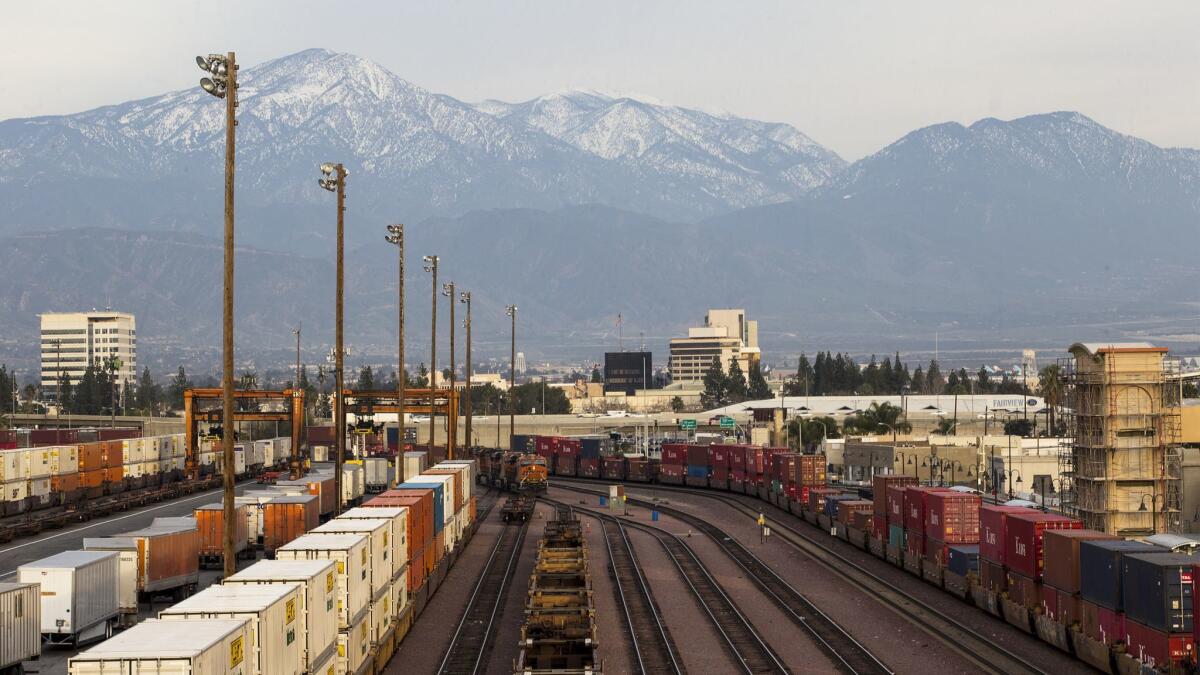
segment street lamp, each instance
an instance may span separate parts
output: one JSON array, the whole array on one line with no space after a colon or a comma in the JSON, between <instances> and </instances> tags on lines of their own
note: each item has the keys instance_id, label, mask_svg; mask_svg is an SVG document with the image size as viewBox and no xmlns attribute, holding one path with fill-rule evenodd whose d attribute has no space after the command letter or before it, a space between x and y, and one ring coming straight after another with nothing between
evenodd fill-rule
<instances>
[{"instance_id":1,"label":"street lamp","mask_svg":"<svg viewBox=\"0 0 1200 675\"><path fill-rule=\"evenodd\" d=\"M1006 472L1006 478L1008 482L1008 490L1010 499L1014 498L1013 483L1012 478L1015 473L1016 477L1016 483L1019 487L1023 482L1023 480L1020 471L1013 469L1011 469Z\"/></svg>"},{"instance_id":2,"label":"street lamp","mask_svg":"<svg viewBox=\"0 0 1200 675\"><path fill-rule=\"evenodd\" d=\"M404 265L405 261L404 248L404 224L389 224L384 240L396 246L398 251L398 352L397 375L397 434L398 438L393 487L405 481L404 474L405 422L404 415L406 376L404 365L405 361L404 318Z\"/></svg>"},{"instance_id":3,"label":"street lamp","mask_svg":"<svg viewBox=\"0 0 1200 675\"><path fill-rule=\"evenodd\" d=\"M449 367L450 373L449 380L448 409L455 387L455 370L456 366L455 347L456 324L455 319L455 285L453 280L442 284L442 294L449 298L450 314L450 352ZM454 459L454 443L458 428L451 429L448 423L447 430L447 459ZM447 422L452 418L448 413Z\"/></svg>"},{"instance_id":4,"label":"street lamp","mask_svg":"<svg viewBox=\"0 0 1200 675\"><path fill-rule=\"evenodd\" d=\"M225 187L223 289L223 365L222 386L223 468L224 574L229 577L236 572L235 543L236 516L234 506L234 441L232 431L234 388L233 304L234 282L234 211L235 139L238 67L234 52L230 51L224 55L216 54L195 57L197 65L210 75L200 79L200 86L207 93L225 101ZM199 480L199 468L195 457L188 457L186 468L189 480Z\"/></svg>"},{"instance_id":5,"label":"street lamp","mask_svg":"<svg viewBox=\"0 0 1200 675\"><path fill-rule=\"evenodd\" d=\"M345 180L349 173L342 164L326 162L320 165L320 171L325 177L318 180L318 184L325 190L336 193L337 199L336 238L336 287L335 310L335 384L336 390L334 415L335 449L335 488L336 494L334 516L340 514L342 506L342 468L344 459L345 439L344 382L344 334L343 327L344 305L344 223L345 201Z\"/></svg>"},{"instance_id":6,"label":"street lamp","mask_svg":"<svg viewBox=\"0 0 1200 675\"><path fill-rule=\"evenodd\" d=\"M434 416L436 365L436 328L438 283L437 278L439 257L435 255L423 256L424 266L424 271L432 275L431 297L432 301L431 326L431 355L429 373L430 404L429 425L429 455L431 462L434 455L434 447L435 429Z\"/></svg>"},{"instance_id":7,"label":"street lamp","mask_svg":"<svg viewBox=\"0 0 1200 675\"><path fill-rule=\"evenodd\" d=\"M515 392L516 383L515 378L515 325L518 309L516 305L507 305L505 311L507 316L511 317L511 342L510 365L510 390L509 394L510 402L510 450L516 449L513 447L515 432L515 411L516 407Z\"/></svg>"},{"instance_id":8,"label":"street lamp","mask_svg":"<svg viewBox=\"0 0 1200 675\"><path fill-rule=\"evenodd\" d=\"M1147 512L1146 499L1148 496L1151 500L1151 510L1154 506L1161 498L1162 502L1161 511L1163 515L1164 531L1167 525L1166 516L1168 509L1166 502L1166 495L1143 493L1140 498L1140 502L1138 512ZM1157 534L1157 524L1152 517L1152 530Z\"/></svg>"},{"instance_id":9,"label":"street lamp","mask_svg":"<svg viewBox=\"0 0 1200 675\"><path fill-rule=\"evenodd\" d=\"M464 322L464 327L466 331L466 341L465 384L464 391L466 396L464 412L466 417L465 426L466 446L469 450L472 446L472 418L473 412L471 395L472 363L471 343L472 339L471 302L471 291L462 291L460 295L460 302L466 305L466 318Z\"/></svg>"}]
</instances>

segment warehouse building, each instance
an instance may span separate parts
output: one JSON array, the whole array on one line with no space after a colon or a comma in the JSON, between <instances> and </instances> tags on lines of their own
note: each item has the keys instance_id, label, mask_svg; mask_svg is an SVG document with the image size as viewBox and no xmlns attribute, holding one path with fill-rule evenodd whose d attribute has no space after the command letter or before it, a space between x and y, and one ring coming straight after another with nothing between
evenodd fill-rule
<instances>
[{"instance_id":1,"label":"warehouse building","mask_svg":"<svg viewBox=\"0 0 1200 675\"><path fill-rule=\"evenodd\" d=\"M135 316L131 314L110 311L40 314L41 383L43 396L57 400L57 384L61 375L66 375L73 386L78 384L89 365L104 367L111 356L118 362L114 376L123 388L125 382L135 380L137 373L137 345Z\"/></svg>"}]
</instances>

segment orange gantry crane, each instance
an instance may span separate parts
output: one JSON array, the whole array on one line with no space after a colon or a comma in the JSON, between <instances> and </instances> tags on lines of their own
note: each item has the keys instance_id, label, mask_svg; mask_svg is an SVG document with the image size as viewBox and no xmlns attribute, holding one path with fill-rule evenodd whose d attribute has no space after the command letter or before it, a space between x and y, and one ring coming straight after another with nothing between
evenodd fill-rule
<instances>
[{"instance_id":1,"label":"orange gantry crane","mask_svg":"<svg viewBox=\"0 0 1200 675\"><path fill-rule=\"evenodd\" d=\"M447 440L447 459L454 459L457 440L458 414L460 392L456 389L409 388L405 387L403 411L408 414L440 415L446 418ZM343 392L345 399L344 410L360 415L367 415L375 413L398 413L398 393L395 389L383 390L359 390L346 388ZM398 452L402 452L404 440L398 438Z\"/></svg>"},{"instance_id":2,"label":"orange gantry crane","mask_svg":"<svg viewBox=\"0 0 1200 675\"><path fill-rule=\"evenodd\" d=\"M277 391L257 390L238 390L234 392L235 406L233 421L264 421L285 422L289 424L292 442L289 470L292 479L299 479L303 474L300 450L304 418L304 390L291 388ZM199 422L203 421L209 424L220 423L224 432L233 433L233 427L222 419L222 388L195 388L184 391L186 442L185 474L191 481L199 478L198 456L199 452ZM237 401L251 401L256 403L274 400L290 401L280 411L255 409L251 410L238 410Z\"/></svg>"}]
</instances>

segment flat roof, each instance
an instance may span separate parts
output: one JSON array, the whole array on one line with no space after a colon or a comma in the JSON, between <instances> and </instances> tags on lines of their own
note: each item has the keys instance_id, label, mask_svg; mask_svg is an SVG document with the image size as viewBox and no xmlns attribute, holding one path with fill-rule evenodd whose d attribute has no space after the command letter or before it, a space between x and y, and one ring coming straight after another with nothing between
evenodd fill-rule
<instances>
[{"instance_id":1,"label":"flat roof","mask_svg":"<svg viewBox=\"0 0 1200 675\"><path fill-rule=\"evenodd\" d=\"M123 658L138 659L169 658L190 658L198 655L240 629L248 622L248 618L225 618L221 619L191 619L187 621L166 621L159 619L149 619L115 635L70 660L83 660Z\"/></svg>"}]
</instances>

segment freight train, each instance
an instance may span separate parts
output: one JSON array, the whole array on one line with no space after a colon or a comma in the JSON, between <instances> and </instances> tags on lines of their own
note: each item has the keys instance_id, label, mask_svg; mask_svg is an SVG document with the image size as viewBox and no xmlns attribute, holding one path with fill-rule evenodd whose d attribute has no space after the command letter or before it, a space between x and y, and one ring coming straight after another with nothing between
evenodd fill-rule
<instances>
[{"instance_id":1,"label":"freight train","mask_svg":"<svg viewBox=\"0 0 1200 675\"><path fill-rule=\"evenodd\" d=\"M494 450L481 452L478 457L480 469L479 478L482 484L493 486L499 489L537 495L545 493L548 482L549 469L545 458L536 454L519 452Z\"/></svg>"},{"instance_id":2,"label":"freight train","mask_svg":"<svg viewBox=\"0 0 1200 675\"><path fill-rule=\"evenodd\" d=\"M876 475L870 487L850 488L827 485L825 456L745 445L665 444L661 459L611 454L593 458L544 454L552 476L649 483L741 493L767 501L933 585L1104 672L1196 672L1196 645L1200 640L1200 593L1193 592L1193 578L1200 578L1200 556L1177 553L1149 541L1129 540L1085 529L1074 518L1025 507L986 503L974 489L920 486L915 478L896 475ZM544 447L569 447L569 439L539 442Z\"/></svg>"},{"instance_id":3,"label":"freight train","mask_svg":"<svg viewBox=\"0 0 1200 675\"><path fill-rule=\"evenodd\" d=\"M28 585L0 584L0 604L18 592L35 605L4 639L0 656L27 659L35 656L41 640L77 641L104 637L102 643L69 659L68 672L74 675L98 675L114 671L280 672L372 674L380 672L473 533L476 521L475 462L463 460L438 463L358 508L349 509L320 526L305 513L329 495L322 466L307 477L313 491L299 509L284 485L275 495L297 515L275 514L290 523L291 539L276 546L272 560L261 560L227 579L160 612L158 620L145 621L112 637L127 597L135 599L141 583L169 577L191 581L207 540L219 536L219 517L206 525L189 518L159 519L143 532L89 540L97 550L71 551L20 567L18 575ZM125 539L142 538L131 547L127 566Z\"/></svg>"}]
</instances>

